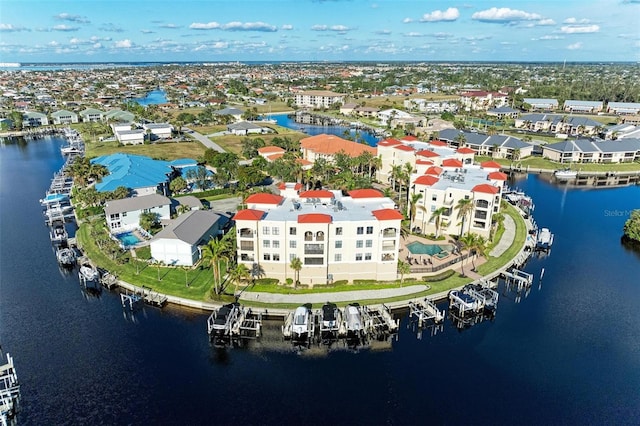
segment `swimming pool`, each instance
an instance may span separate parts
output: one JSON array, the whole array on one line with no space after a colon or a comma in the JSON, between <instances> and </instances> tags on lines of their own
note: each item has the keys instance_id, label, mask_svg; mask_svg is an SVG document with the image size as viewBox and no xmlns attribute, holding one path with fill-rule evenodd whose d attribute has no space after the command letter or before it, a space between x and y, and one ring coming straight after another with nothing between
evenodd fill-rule
<instances>
[{"instance_id":1,"label":"swimming pool","mask_svg":"<svg viewBox=\"0 0 640 426\"><path fill-rule=\"evenodd\" d=\"M130 231L119 234L115 236L122 244L125 248L128 248L136 245L140 243L142 241L132 232L134 231Z\"/></svg>"},{"instance_id":2,"label":"swimming pool","mask_svg":"<svg viewBox=\"0 0 640 426\"><path fill-rule=\"evenodd\" d=\"M407 249L413 254L427 254L433 256L443 252L447 252L450 253L454 247L451 245L442 245L426 244L416 241L413 242L408 244Z\"/></svg>"}]
</instances>

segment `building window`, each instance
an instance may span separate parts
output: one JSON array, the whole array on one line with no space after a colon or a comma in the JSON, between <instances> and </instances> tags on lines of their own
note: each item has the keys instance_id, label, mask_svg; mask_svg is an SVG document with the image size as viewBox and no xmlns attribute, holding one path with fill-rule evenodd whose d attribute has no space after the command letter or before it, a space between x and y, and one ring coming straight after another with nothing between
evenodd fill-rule
<instances>
[{"instance_id":1,"label":"building window","mask_svg":"<svg viewBox=\"0 0 640 426\"><path fill-rule=\"evenodd\" d=\"M297 241L295 240L290 240L289 243L289 247L293 249L297 248Z\"/></svg>"},{"instance_id":2,"label":"building window","mask_svg":"<svg viewBox=\"0 0 640 426\"><path fill-rule=\"evenodd\" d=\"M127 212L122 212L122 217L126 217L127 216Z\"/></svg>"},{"instance_id":3,"label":"building window","mask_svg":"<svg viewBox=\"0 0 640 426\"><path fill-rule=\"evenodd\" d=\"M306 257L304 261L304 264L307 265L322 265L323 263L323 258L321 257Z\"/></svg>"},{"instance_id":4,"label":"building window","mask_svg":"<svg viewBox=\"0 0 640 426\"><path fill-rule=\"evenodd\" d=\"M310 231L306 231L308 232L305 232L304 240L307 241L312 241L313 239L313 233Z\"/></svg>"},{"instance_id":5,"label":"building window","mask_svg":"<svg viewBox=\"0 0 640 426\"><path fill-rule=\"evenodd\" d=\"M336 253L334 256L334 261L337 262L341 262L342 260L342 254L340 253Z\"/></svg>"},{"instance_id":6,"label":"building window","mask_svg":"<svg viewBox=\"0 0 640 426\"><path fill-rule=\"evenodd\" d=\"M272 246L274 249L278 249L280 248L279 241L280 240L273 240L272 242Z\"/></svg>"},{"instance_id":7,"label":"building window","mask_svg":"<svg viewBox=\"0 0 640 426\"><path fill-rule=\"evenodd\" d=\"M437 201L437 194L433 194L432 197L432 201Z\"/></svg>"},{"instance_id":8,"label":"building window","mask_svg":"<svg viewBox=\"0 0 640 426\"><path fill-rule=\"evenodd\" d=\"M370 253L365 253L365 259L366 261L370 261L372 258L372 254Z\"/></svg>"},{"instance_id":9,"label":"building window","mask_svg":"<svg viewBox=\"0 0 640 426\"><path fill-rule=\"evenodd\" d=\"M270 248L270 240L263 240L263 247L266 248Z\"/></svg>"},{"instance_id":10,"label":"building window","mask_svg":"<svg viewBox=\"0 0 640 426\"><path fill-rule=\"evenodd\" d=\"M273 254L273 261L280 261L280 255L278 254Z\"/></svg>"},{"instance_id":11,"label":"building window","mask_svg":"<svg viewBox=\"0 0 640 426\"><path fill-rule=\"evenodd\" d=\"M263 260L268 261L272 260L271 259L271 255L269 253L265 253L264 255L263 253Z\"/></svg>"},{"instance_id":12,"label":"building window","mask_svg":"<svg viewBox=\"0 0 640 426\"><path fill-rule=\"evenodd\" d=\"M368 226L366 230L366 233L369 234L373 234L373 226Z\"/></svg>"},{"instance_id":13,"label":"building window","mask_svg":"<svg viewBox=\"0 0 640 426\"><path fill-rule=\"evenodd\" d=\"M362 235L364 232L364 227L357 227L357 233L358 235Z\"/></svg>"},{"instance_id":14,"label":"building window","mask_svg":"<svg viewBox=\"0 0 640 426\"><path fill-rule=\"evenodd\" d=\"M277 235L275 236L279 235L279 228L277 227L272 227L272 235Z\"/></svg>"},{"instance_id":15,"label":"building window","mask_svg":"<svg viewBox=\"0 0 640 426\"><path fill-rule=\"evenodd\" d=\"M356 261L362 261L362 253L356 253L355 258Z\"/></svg>"},{"instance_id":16,"label":"building window","mask_svg":"<svg viewBox=\"0 0 640 426\"><path fill-rule=\"evenodd\" d=\"M295 227L290 227L289 230L289 235L297 235L297 228Z\"/></svg>"},{"instance_id":17,"label":"building window","mask_svg":"<svg viewBox=\"0 0 640 426\"><path fill-rule=\"evenodd\" d=\"M370 240L366 240L365 246L368 248L371 248L372 246L372 242L374 241Z\"/></svg>"},{"instance_id":18,"label":"building window","mask_svg":"<svg viewBox=\"0 0 640 426\"><path fill-rule=\"evenodd\" d=\"M323 254L324 252L324 244L305 244L305 254Z\"/></svg>"},{"instance_id":19,"label":"building window","mask_svg":"<svg viewBox=\"0 0 640 426\"><path fill-rule=\"evenodd\" d=\"M240 249L244 251L252 251L254 250L254 246L253 241L241 241L240 244Z\"/></svg>"},{"instance_id":20,"label":"building window","mask_svg":"<svg viewBox=\"0 0 640 426\"><path fill-rule=\"evenodd\" d=\"M363 240L357 240L356 243L356 248L362 248L363 246Z\"/></svg>"},{"instance_id":21,"label":"building window","mask_svg":"<svg viewBox=\"0 0 640 426\"><path fill-rule=\"evenodd\" d=\"M289 256L289 261L293 261L292 260L297 257L295 253L290 253Z\"/></svg>"},{"instance_id":22,"label":"building window","mask_svg":"<svg viewBox=\"0 0 640 426\"><path fill-rule=\"evenodd\" d=\"M324 232L320 231L319 230L316 234L316 240L319 241L324 241Z\"/></svg>"},{"instance_id":23,"label":"building window","mask_svg":"<svg viewBox=\"0 0 640 426\"><path fill-rule=\"evenodd\" d=\"M342 248L342 240L336 240L335 243L335 248L338 249Z\"/></svg>"},{"instance_id":24,"label":"building window","mask_svg":"<svg viewBox=\"0 0 640 426\"><path fill-rule=\"evenodd\" d=\"M343 228L341 227L336 227L335 231L335 235L342 235L343 231Z\"/></svg>"},{"instance_id":25,"label":"building window","mask_svg":"<svg viewBox=\"0 0 640 426\"><path fill-rule=\"evenodd\" d=\"M270 228L267 226L263 226L262 231L263 235L269 235L270 233Z\"/></svg>"}]
</instances>

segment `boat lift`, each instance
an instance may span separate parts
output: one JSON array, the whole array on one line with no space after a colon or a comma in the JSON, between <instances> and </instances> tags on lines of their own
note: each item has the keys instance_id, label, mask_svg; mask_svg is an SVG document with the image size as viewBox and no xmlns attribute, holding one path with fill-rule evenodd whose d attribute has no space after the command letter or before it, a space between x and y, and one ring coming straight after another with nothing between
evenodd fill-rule
<instances>
[{"instance_id":1,"label":"boat lift","mask_svg":"<svg viewBox=\"0 0 640 426\"><path fill-rule=\"evenodd\" d=\"M498 292L487 286L480 284L472 284L467 286L466 292L477 300L480 300L485 310L494 313L497 309L499 295Z\"/></svg>"},{"instance_id":2,"label":"boat lift","mask_svg":"<svg viewBox=\"0 0 640 426\"><path fill-rule=\"evenodd\" d=\"M367 328L371 334L378 338L385 338L392 334L398 333L399 325L399 320L394 320L390 312L390 310L385 304L375 306L363 306L362 309L363 322L367 324Z\"/></svg>"},{"instance_id":3,"label":"boat lift","mask_svg":"<svg viewBox=\"0 0 640 426\"><path fill-rule=\"evenodd\" d=\"M468 292L468 288L464 288L461 290L451 290L449 293L449 305L450 311L454 312L460 317L464 317L468 315L476 315L482 312L484 308L484 299L482 298L478 299Z\"/></svg>"},{"instance_id":4,"label":"boat lift","mask_svg":"<svg viewBox=\"0 0 640 426\"><path fill-rule=\"evenodd\" d=\"M0 424L3 425L14 424L10 422L15 416L17 414L20 395L20 387L14 365L13 359L8 352L6 355L7 360L5 364L0 365Z\"/></svg>"},{"instance_id":5,"label":"boat lift","mask_svg":"<svg viewBox=\"0 0 640 426\"><path fill-rule=\"evenodd\" d=\"M416 319L420 328L428 321L432 321L437 324L443 322L445 317L445 313L444 310L439 310L436 305L432 300L425 298L426 299L409 302L409 319Z\"/></svg>"},{"instance_id":6,"label":"boat lift","mask_svg":"<svg viewBox=\"0 0 640 426\"><path fill-rule=\"evenodd\" d=\"M528 273L514 268L510 271L505 271L501 273L505 278L507 285L515 284L518 291L522 290L523 288L527 288L531 286L534 278L533 274Z\"/></svg>"}]
</instances>

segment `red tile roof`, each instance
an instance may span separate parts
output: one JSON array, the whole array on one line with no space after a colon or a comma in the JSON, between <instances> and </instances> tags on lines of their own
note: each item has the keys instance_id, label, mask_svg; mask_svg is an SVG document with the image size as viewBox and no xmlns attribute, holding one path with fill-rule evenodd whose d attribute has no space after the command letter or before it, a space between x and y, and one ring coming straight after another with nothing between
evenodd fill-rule
<instances>
[{"instance_id":1,"label":"red tile roof","mask_svg":"<svg viewBox=\"0 0 640 426\"><path fill-rule=\"evenodd\" d=\"M506 181L508 177L505 173L499 172L492 172L488 174L488 178L494 180L501 180Z\"/></svg>"},{"instance_id":2,"label":"red tile roof","mask_svg":"<svg viewBox=\"0 0 640 426\"><path fill-rule=\"evenodd\" d=\"M410 141L410 142L419 140L418 139L418 138L412 135L407 135L402 138L402 140L406 141Z\"/></svg>"},{"instance_id":3,"label":"red tile roof","mask_svg":"<svg viewBox=\"0 0 640 426\"><path fill-rule=\"evenodd\" d=\"M353 190L348 192L349 196L352 196L350 197L356 199L371 198L379 198L383 197L383 193L375 189L356 189L358 190Z\"/></svg>"},{"instance_id":4,"label":"red tile roof","mask_svg":"<svg viewBox=\"0 0 640 426\"><path fill-rule=\"evenodd\" d=\"M276 195L268 193L256 193L258 194L253 194L248 197L245 202L248 204L270 204L277 205L281 203L283 199L283 197L279 195Z\"/></svg>"},{"instance_id":5,"label":"red tile roof","mask_svg":"<svg viewBox=\"0 0 640 426\"><path fill-rule=\"evenodd\" d=\"M422 150L416 153L417 156L430 157L439 157L440 155L433 151L429 150Z\"/></svg>"},{"instance_id":6,"label":"red tile roof","mask_svg":"<svg viewBox=\"0 0 640 426\"><path fill-rule=\"evenodd\" d=\"M283 182L282 182L278 185L278 189L281 190L283 190L287 188L287 183ZM294 190L299 190L303 187L302 183L291 183L294 184Z\"/></svg>"},{"instance_id":7,"label":"red tile roof","mask_svg":"<svg viewBox=\"0 0 640 426\"><path fill-rule=\"evenodd\" d=\"M442 165L442 166L447 167L454 167L459 168L463 166L463 164L460 160L451 158L443 160Z\"/></svg>"},{"instance_id":8,"label":"red tile roof","mask_svg":"<svg viewBox=\"0 0 640 426\"><path fill-rule=\"evenodd\" d=\"M401 150L407 152L414 151L416 150L412 147L407 145L401 144L402 145L398 145L394 146L394 150L395 149Z\"/></svg>"},{"instance_id":9,"label":"red tile roof","mask_svg":"<svg viewBox=\"0 0 640 426\"><path fill-rule=\"evenodd\" d=\"M501 167L502 166L498 163L494 161L488 160L490 161L486 161L480 164L482 168L493 168L500 169Z\"/></svg>"},{"instance_id":10,"label":"red tile roof","mask_svg":"<svg viewBox=\"0 0 640 426\"><path fill-rule=\"evenodd\" d=\"M256 151L261 154L266 154L279 152L280 153L284 153L285 149L275 146L267 146L260 148Z\"/></svg>"},{"instance_id":11,"label":"red tile roof","mask_svg":"<svg viewBox=\"0 0 640 426\"><path fill-rule=\"evenodd\" d=\"M440 180L439 179L439 178L429 175L422 175L415 179L414 184L417 184L431 186Z\"/></svg>"},{"instance_id":12,"label":"red tile roof","mask_svg":"<svg viewBox=\"0 0 640 426\"><path fill-rule=\"evenodd\" d=\"M378 142L378 146L393 146L401 144L401 143L399 140L391 138L388 138Z\"/></svg>"},{"instance_id":13,"label":"red tile roof","mask_svg":"<svg viewBox=\"0 0 640 426\"><path fill-rule=\"evenodd\" d=\"M495 194L499 192L499 188L495 186L488 184L480 184L475 186L472 190L472 192L479 192L491 194Z\"/></svg>"},{"instance_id":14,"label":"red tile roof","mask_svg":"<svg viewBox=\"0 0 640 426\"><path fill-rule=\"evenodd\" d=\"M331 192L327 190L309 190L299 194L300 199L301 198L334 198L334 194Z\"/></svg>"},{"instance_id":15,"label":"red tile roof","mask_svg":"<svg viewBox=\"0 0 640 426\"><path fill-rule=\"evenodd\" d=\"M439 140L433 140L429 142L432 145L437 146L444 147L448 146L447 143Z\"/></svg>"},{"instance_id":16,"label":"red tile roof","mask_svg":"<svg viewBox=\"0 0 640 426\"><path fill-rule=\"evenodd\" d=\"M264 211L252 209L245 209L239 211L234 215L233 220L252 220L257 221L261 220L265 213Z\"/></svg>"},{"instance_id":17,"label":"red tile roof","mask_svg":"<svg viewBox=\"0 0 640 426\"><path fill-rule=\"evenodd\" d=\"M416 165L434 165L433 161L428 160L424 160L418 159L416 161Z\"/></svg>"},{"instance_id":18,"label":"red tile roof","mask_svg":"<svg viewBox=\"0 0 640 426\"><path fill-rule=\"evenodd\" d=\"M403 220L404 218L402 214L398 211L393 209L381 209L372 211L372 213L379 221L390 220Z\"/></svg>"},{"instance_id":19,"label":"red tile roof","mask_svg":"<svg viewBox=\"0 0 640 426\"><path fill-rule=\"evenodd\" d=\"M350 157L356 157L366 151L370 152L374 157L377 153L377 149L368 145L346 140L334 135L320 134L306 138L305 138L300 141L301 147L303 149L312 151L317 154L333 155L342 151Z\"/></svg>"},{"instance_id":20,"label":"red tile roof","mask_svg":"<svg viewBox=\"0 0 640 426\"><path fill-rule=\"evenodd\" d=\"M443 171L444 170L440 167L436 166L431 166L433 167L429 167L425 172L425 175L432 175L439 176Z\"/></svg>"},{"instance_id":21,"label":"red tile roof","mask_svg":"<svg viewBox=\"0 0 640 426\"><path fill-rule=\"evenodd\" d=\"M475 154L476 152L476 151L470 148L466 147L460 147L462 148L458 148L456 152L463 154Z\"/></svg>"},{"instance_id":22,"label":"red tile roof","mask_svg":"<svg viewBox=\"0 0 640 426\"><path fill-rule=\"evenodd\" d=\"M308 214L302 214L298 216L298 223L331 223L333 218L329 215L320 213L310 213Z\"/></svg>"}]
</instances>

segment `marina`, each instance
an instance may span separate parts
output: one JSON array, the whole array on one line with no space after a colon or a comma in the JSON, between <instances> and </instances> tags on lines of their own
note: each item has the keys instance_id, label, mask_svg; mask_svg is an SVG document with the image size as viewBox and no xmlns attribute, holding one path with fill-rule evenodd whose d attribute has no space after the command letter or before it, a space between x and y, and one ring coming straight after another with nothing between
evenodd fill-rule
<instances>
[{"instance_id":1,"label":"marina","mask_svg":"<svg viewBox=\"0 0 640 426\"><path fill-rule=\"evenodd\" d=\"M2 426L13 425L19 409L20 391L20 387L13 359L9 353L6 354L6 359L0 348L0 409L0 423Z\"/></svg>"}]
</instances>

